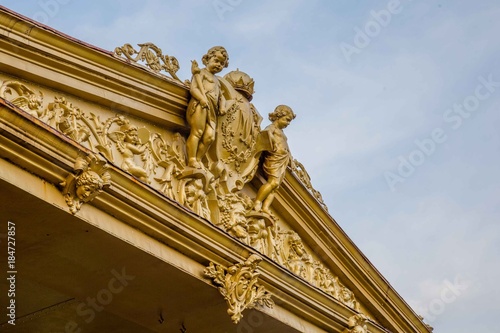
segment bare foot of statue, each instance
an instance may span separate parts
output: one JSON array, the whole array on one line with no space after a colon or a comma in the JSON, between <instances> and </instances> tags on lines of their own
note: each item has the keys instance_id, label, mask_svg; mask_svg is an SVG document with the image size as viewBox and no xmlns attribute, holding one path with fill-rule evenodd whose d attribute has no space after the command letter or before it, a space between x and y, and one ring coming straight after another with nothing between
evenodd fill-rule
<instances>
[{"instance_id":1,"label":"bare foot of statue","mask_svg":"<svg viewBox=\"0 0 500 333\"><path fill-rule=\"evenodd\" d=\"M262 209L262 203L263 202L256 200L254 204L254 205L253 209L258 212L260 212Z\"/></svg>"},{"instance_id":2,"label":"bare foot of statue","mask_svg":"<svg viewBox=\"0 0 500 333\"><path fill-rule=\"evenodd\" d=\"M201 169L202 167L200 163L200 162L197 161L196 158L190 158L188 162L188 166L194 168Z\"/></svg>"},{"instance_id":3,"label":"bare foot of statue","mask_svg":"<svg viewBox=\"0 0 500 333\"><path fill-rule=\"evenodd\" d=\"M268 214L272 214L271 213L269 209L269 207L262 207L261 211Z\"/></svg>"}]
</instances>

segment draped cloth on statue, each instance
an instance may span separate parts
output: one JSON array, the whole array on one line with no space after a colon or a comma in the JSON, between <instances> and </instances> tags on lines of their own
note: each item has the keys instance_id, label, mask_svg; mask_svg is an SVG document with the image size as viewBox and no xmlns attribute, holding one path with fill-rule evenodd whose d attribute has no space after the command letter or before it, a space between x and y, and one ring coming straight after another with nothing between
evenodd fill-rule
<instances>
[{"instance_id":1,"label":"draped cloth on statue","mask_svg":"<svg viewBox=\"0 0 500 333\"><path fill-rule=\"evenodd\" d=\"M220 89L218 80L214 76L215 80L209 80L208 75L203 75L203 81L210 81L213 90L205 91L205 95L207 99L208 107L206 110L206 124L210 126L214 131L216 128L216 118L219 106L218 104L219 102L217 97ZM191 118L197 111L199 112L203 111L197 108L199 101L194 98L191 98L188 107L186 115L189 124L191 122ZM204 67L200 72L208 72Z\"/></svg>"},{"instance_id":2,"label":"draped cloth on statue","mask_svg":"<svg viewBox=\"0 0 500 333\"><path fill-rule=\"evenodd\" d=\"M290 162L290 152L286 137L283 131L275 126L274 124L270 124L263 132L263 133L267 132L267 136L271 144L272 152L265 152L265 159L263 165L263 169L265 173L268 177L271 176L277 178L280 184L286 172L286 169Z\"/></svg>"}]
</instances>

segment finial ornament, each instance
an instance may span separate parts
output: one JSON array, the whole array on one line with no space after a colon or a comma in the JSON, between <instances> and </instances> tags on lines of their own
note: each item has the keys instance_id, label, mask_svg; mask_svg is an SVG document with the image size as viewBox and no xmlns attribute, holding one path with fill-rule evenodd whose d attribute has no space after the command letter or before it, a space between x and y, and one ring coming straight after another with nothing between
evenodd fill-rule
<instances>
[{"instance_id":1,"label":"finial ornament","mask_svg":"<svg viewBox=\"0 0 500 333\"><path fill-rule=\"evenodd\" d=\"M83 203L87 203L94 199L97 195L104 191L103 189L110 186L110 175L107 170L109 166L103 161L98 160L96 156L92 154L84 157L77 157L74 168L75 174L69 174L66 179L66 180L60 183L65 200L71 213L74 214L79 211Z\"/></svg>"},{"instance_id":2,"label":"finial ornament","mask_svg":"<svg viewBox=\"0 0 500 333\"><path fill-rule=\"evenodd\" d=\"M204 272L205 276L212 278L213 282L219 286L219 291L227 301L228 305L228 313L231 317L233 323L237 324L243 316L242 312L246 309L251 309L258 305L265 305L271 308L275 305L271 297L262 285L258 284L258 278L260 274L255 272L258 265L262 259L259 255L251 254L248 259L241 263L236 264L228 268L215 264L211 262Z\"/></svg>"}]
</instances>

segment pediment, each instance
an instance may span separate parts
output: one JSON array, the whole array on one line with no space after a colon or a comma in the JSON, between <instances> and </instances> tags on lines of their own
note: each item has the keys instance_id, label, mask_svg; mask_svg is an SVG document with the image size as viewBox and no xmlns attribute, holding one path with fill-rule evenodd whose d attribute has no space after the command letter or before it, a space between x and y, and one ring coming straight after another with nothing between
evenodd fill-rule
<instances>
[{"instance_id":1,"label":"pediment","mask_svg":"<svg viewBox=\"0 0 500 333\"><path fill-rule=\"evenodd\" d=\"M225 115L220 117L218 137L212 151L211 168L194 169L186 165L186 137L181 133L158 127L139 118L129 116L58 91L14 78L3 76L0 85L0 96L38 119L43 121L83 146L103 156L110 162L202 217L221 228L235 238L290 270L293 274L357 311L361 311L362 307L355 295L333 272L312 249L318 249L317 244L308 244L302 238L299 232L292 227L277 207L271 206L269 212L255 211L253 203L256 193L255 185L266 180L261 176L249 183L259 171L259 155L255 152L262 118L253 105L234 89L226 93L232 106ZM303 182L302 186L309 189L310 194L320 199L319 193L313 189L304 166L297 161L293 162L288 170ZM318 201L319 206L325 207Z\"/></svg>"}]
</instances>

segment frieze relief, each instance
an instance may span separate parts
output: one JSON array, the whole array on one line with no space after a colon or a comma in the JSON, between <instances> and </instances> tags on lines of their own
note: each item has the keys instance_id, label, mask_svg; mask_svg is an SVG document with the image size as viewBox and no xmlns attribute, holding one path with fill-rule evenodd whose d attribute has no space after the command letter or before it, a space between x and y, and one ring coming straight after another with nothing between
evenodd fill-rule
<instances>
[{"instance_id":1,"label":"frieze relief","mask_svg":"<svg viewBox=\"0 0 500 333\"><path fill-rule=\"evenodd\" d=\"M163 129L126 115L118 114L94 104L39 87L40 92L29 84L3 76L0 85L0 96L89 149L102 155L109 161L145 184L154 188L225 231L232 236L288 269L294 274L348 306L360 312L360 306L351 290L344 286L302 241L299 235L288 226L272 209L272 202L287 170L294 172L324 208L320 193L313 189L309 176L302 165L291 157L284 130L296 116L287 105L279 105L269 115L270 125L261 130L262 117L251 102L254 91L254 81L249 75L239 70L230 72L223 77L216 75L229 63L227 53L223 47L213 47L202 57L203 69L194 60L192 64L192 78L189 83L192 96L185 114L191 129L188 136ZM88 202L110 183L104 167L92 159L75 167L75 171L62 186L65 198L71 212L76 213L84 202ZM150 61L161 67L154 59L154 53L176 68L177 62L163 55L151 45L143 44L135 59ZM256 191L247 186L260 168L265 178L264 184ZM126 44L122 51L131 56L135 53ZM82 184L89 179L87 194Z\"/></svg>"}]
</instances>

